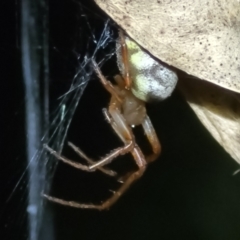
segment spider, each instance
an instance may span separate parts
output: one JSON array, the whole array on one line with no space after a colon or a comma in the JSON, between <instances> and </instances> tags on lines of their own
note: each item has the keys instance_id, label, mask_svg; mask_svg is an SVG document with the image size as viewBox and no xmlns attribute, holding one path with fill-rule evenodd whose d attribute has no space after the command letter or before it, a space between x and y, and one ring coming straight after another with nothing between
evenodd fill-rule
<instances>
[{"instance_id":1,"label":"spider","mask_svg":"<svg viewBox=\"0 0 240 240\"><path fill-rule=\"evenodd\" d=\"M110 103L107 109L102 109L106 119L123 143L125 145L114 150L99 161L94 161L84 154L85 153L69 141L68 145L81 157L87 161L90 165L84 165L68 159L59 154L48 146L44 145L45 149L57 158L65 163L82 170L91 172L97 170L99 170L108 175L115 176L117 173L104 167L120 155L131 153L138 167L138 170L129 174L121 186L110 198L98 205L94 204L84 204L72 201L68 201L44 194L42 195L49 200L64 205L78 208L103 210L110 208L129 187L133 182L142 176L148 163L157 159L161 151L161 146L156 133L150 119L146 113L145 102L154 99L158 99L162 100L169 96L175 87L177 82L177 77L176 73L152 58L146 53L134 42L129 37L128 39L120 29L119 34L119 39L116 44L118 65L121 74L114 77L116 84L115 86L103 76L95 60L92 60L93 67L100 81L106 90L110 93L111 97ZM144 131L147 138L151 145L153 153L145 157L140 148L136 142L132 129L135 125L142 125Z\"/></svg>"}]
</instances>

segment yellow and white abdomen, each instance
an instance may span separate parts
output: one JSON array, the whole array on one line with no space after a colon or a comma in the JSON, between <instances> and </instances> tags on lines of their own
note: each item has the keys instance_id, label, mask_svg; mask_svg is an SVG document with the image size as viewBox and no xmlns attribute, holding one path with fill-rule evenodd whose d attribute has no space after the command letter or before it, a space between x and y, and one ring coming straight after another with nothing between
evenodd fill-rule
<instances>
[{"instance_id":1,"label":"yellow and white abdomen","mask_svg":"<svg viewBox=\"0 0 240 240\"><path fill-rule=\"evenodd\" d=\"M125 36L125 41L128 51L128 60L130 77L132 81L131 89L134 95L138 98L144 101L159 100L163 100L170 96L176 86L178 79L177 74L172 70L166 66L162 64L140 48L136 43L129 38ZM117 46L117 54L118 66L121 72L124 73L124 67L122 63L122 56L120 52L120 44L118 41Z\"/></svg>"}]
</instances>

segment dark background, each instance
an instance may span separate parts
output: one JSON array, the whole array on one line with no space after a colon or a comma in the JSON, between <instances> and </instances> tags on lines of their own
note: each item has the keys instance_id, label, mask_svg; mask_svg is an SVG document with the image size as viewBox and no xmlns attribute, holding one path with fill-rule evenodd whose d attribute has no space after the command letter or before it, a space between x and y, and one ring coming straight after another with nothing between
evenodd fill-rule
<instances>
[{"instance_id":1,"label":"dark background","mask_svg":"<svg viewBox=\"0 0 240 240\"><path fill-rule=\"evenodd\" d=\"M233 176L234 171L238 170L238 164L221 148L204 128L179 93L175 91L172 97L162 103L147 104L147 109L162 145L162 153L158 160L149 166L144 176L130 188L128 192L108 211L99 212L94 210L84 210L67 207L48 202L45 207L52 209L54 228L54 240L67 239L179 239L240 239L240 175ZM9 2L0 9L5 11L1 16L1 55L2 59L1 104L1 119L2 123L0 168L1 208L0 216L1 220L1 239L29 239L26 235L26 214L25 209L26 197L23 193L25 187L15 192L15 200L10 203L6 200L14 188L26 166L25 154L24 99L19 41L19 28L18 4ZM49 1L50 26L50 91L51 109L57 106L57 97L68 90L76 70L76 53L83 54L88 41L87 34L91 34L84 18L80 17L83 12L88 16L88 21L97 37L102 30L107 18L91 1L81 1L85 9L80 11L77 2L63 0L55 2ZM103 88L97 78L93 76L82 97L69 130L67 139L78 146L94 159L98 159L113 149L122 144L103 118L102 109L108 105L109 95ZM53 178L51 195L68 200L78 201L84 203L98 203L111 195L109 189L114 190L120 187L116 180L99 173L86 173L60 163ZM123 174L134 167L131 156L124 156L114 161L113 166ZM115 57L103 65L103 73L107 76L112 76L118 72ZM137 138L145 152L149 150L140 128L136 130ZM80 159L72 150L65 146L63 154L76 161ZM118 31L114 23L110 23L114 37ZM18 205L22 202L22 208ZM115 46L110 44L110 48Z\"/></svg>"}]
</instances>

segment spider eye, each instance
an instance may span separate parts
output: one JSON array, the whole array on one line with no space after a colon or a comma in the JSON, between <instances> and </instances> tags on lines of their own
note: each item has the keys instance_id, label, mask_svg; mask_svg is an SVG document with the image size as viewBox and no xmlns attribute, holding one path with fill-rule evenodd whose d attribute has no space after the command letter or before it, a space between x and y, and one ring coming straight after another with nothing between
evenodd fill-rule
<instances>
[{"instance_id":1,"label":"spider eye","mask_svg":"<svg viewBox=\"0 0 240 240\"><path fill-rule=\"evenodd\" d=\"M162 64L140 48L135 42L126 37L125 41L128 49L128 59L130 75L132 80L132 91L135 96L140 99L144 101L159 100L163 100L170 96L175 88L178 80L177 74L172 70L166 66ZM124 70L123 69L121 55L117 54L118 59L118 63L120 71Z\"/></svg>"}]
</instances>

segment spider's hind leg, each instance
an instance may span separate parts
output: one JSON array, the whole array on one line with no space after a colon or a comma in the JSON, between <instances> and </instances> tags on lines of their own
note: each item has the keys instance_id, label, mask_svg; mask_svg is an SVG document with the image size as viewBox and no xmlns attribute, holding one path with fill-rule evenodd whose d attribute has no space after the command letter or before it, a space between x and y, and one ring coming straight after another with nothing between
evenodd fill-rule
<instances>
[{"instance_id":1,"label":"spider's hind leg","mask_svg":"<svg viewBox=\"0 0 240 240\"><path fill-rule=\"evenodd\" d=\"M157 159L161 152L161 145L158 138L154 128L150 119L147 115L146 116L143 122L142 123L143 128L145 133L147 137L149 142L150 142L153 152L152 154L146 157L146 161L149 163L155 161Z\"/></svg>"}]
</instances>

